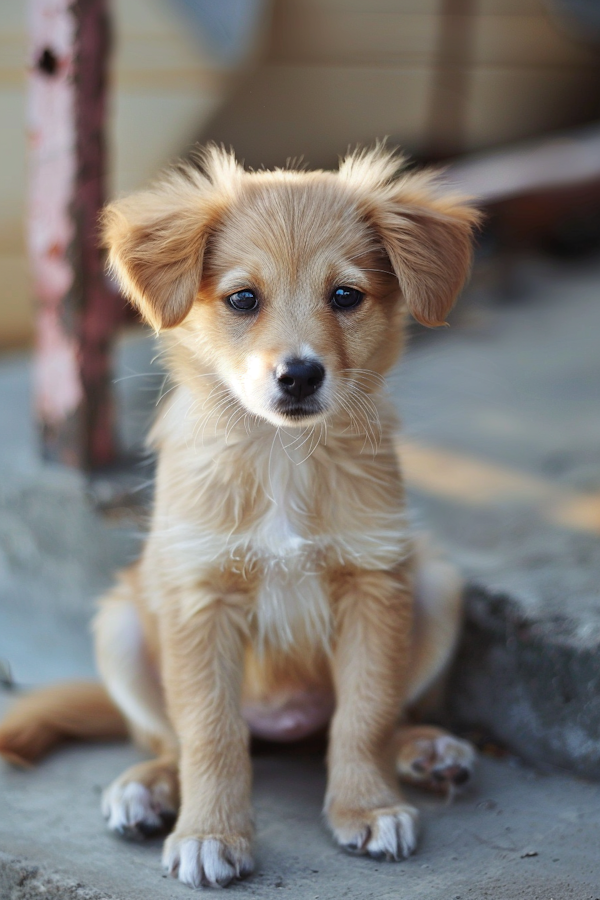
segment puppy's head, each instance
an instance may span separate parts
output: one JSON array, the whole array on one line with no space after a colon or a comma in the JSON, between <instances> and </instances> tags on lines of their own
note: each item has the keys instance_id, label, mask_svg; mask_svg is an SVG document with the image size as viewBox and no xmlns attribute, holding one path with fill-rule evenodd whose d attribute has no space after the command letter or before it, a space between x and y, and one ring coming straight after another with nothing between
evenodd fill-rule
<instances>
[{"instance_id":1,"label":"puppy's head","mask_svg":"<svg viewBox=\"0 0 600 900\"><path fill-rule=\"evenodd\" d=\"M105 213L105 232L112 266L127 294L155 330L178 328L179 346L186 349L188 366L212 370L248 411L277 424L308 424L351 408L357 391L369 393L396 359L401 345L403 313L407 308L420 323L433 326L443 324L468 274L471 260L471 236L478 214L459 197L440 195L433 173L401 174L403 159L383 149L349 155L337 172L273 171L246 172L225 152L209 147L195 164L183 164L166 175L153 189L111 204Z\"/></svg>"}]
</instances>

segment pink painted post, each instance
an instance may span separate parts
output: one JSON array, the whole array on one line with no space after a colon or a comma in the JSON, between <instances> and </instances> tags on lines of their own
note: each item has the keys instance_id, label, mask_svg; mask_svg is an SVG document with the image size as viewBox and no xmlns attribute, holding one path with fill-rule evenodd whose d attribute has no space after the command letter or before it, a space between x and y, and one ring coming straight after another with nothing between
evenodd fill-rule
<instances>
[{"instance_id":1,"label":"pink painted post","mask_svg":"<svg viewBox=\"0 0 600 900\"><path fill-rule=\"evenodd\" d=\"M102 206L105 156L104 128L109 31L107 0L30 0L29 122L30 174L28 238L37 316L34 388L36 414L40 423L45 458L83 468L106 465L114 459L113 412L111 393L111 342L121 314L122 303L105 282L102 254L98 245L98 215Z\"/></svg>"}]
</instances>

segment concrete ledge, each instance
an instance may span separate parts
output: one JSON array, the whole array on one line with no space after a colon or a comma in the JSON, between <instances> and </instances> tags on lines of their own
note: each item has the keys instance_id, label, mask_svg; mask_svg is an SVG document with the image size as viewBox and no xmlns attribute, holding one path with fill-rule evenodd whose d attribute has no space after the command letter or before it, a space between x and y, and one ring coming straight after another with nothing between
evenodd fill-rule
<instances>
[{"instance_id":1,"label":"concrete ledge","mask_svg":"<svg viewBox=\"0 0 600 900\"><path fill-rule=\"evenodd\" d=\"M448 714L450 719L461 726L481 726L525 759L539 767L566 769L586 778L600 779L600 642L583 642L568 631L574 624L567 615L557 622L553 634L551 624L530 616L515 597L481 584L470 584L467 590L467 608L466 627L450 685ZM596 631L598 622L592 624Z\"/></svg>"},{"instance_id":2,"label":"concrete ledge","mask_svg":"<svg viewBox=\"0 0 600 900\"><path fill-rule=\"evenodd\" d=\"M449 685L446 714L451 724L462 728L481 727L522 757L540 768L557 767L587 778L600 779L600 541L597 536L546 526L530 511L512 504L485 509L458 506L422 496L414 498L462 570L467 579L465 629Z\"/></svg>"},{"instance_id":3,"label":"concrete ledge","mask_svg":"<svg viewBox=\"0 0 600 900\"><path fill-rule=\"evenodd\" d=\"M93 677L93 666L87 624L93 613L98 596L113 582L116 570L137 557L140 527L134 523L111 525L96 512L89 496L85 479L77 473L58 468L41 467L21 477L4 472L0 482L0 659L6 662L16 682L25 685L77 677Z\"/></svg>"},{"instance_id":4,"label":"concrete ledge","mask_svg":"<svg viewBox=\"0 0 600 900\"><path fill-rule=\"evenodd\" d=\"M52 607L57 614L78 615L103 590L111 583L116 568L135 558L138 550L140 528L132 522L113 526L96 513L85 478L76 472L56 466L43 466L23 479L4 474L0 481L0 592L4 603L8 593L18 587L21 603L40 609Z\"/></svg>"}]
</instances>

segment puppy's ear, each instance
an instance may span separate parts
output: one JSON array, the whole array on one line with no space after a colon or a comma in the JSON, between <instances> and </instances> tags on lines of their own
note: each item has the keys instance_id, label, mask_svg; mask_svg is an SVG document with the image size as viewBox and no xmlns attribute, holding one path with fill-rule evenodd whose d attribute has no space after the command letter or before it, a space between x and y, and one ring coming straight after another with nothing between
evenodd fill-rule
<instances>
[{"instance_id":1,"label":"puppy's ear","mask_svg":"<svg viewBox=\"0 0 600 900\"><path fill-rule=\"evenodd\" d=\"M390 260L409 310L418 321L427 326L435 326L443 324L468 276L471 267L473 232L480 220L480 213L470 206L466 197L441 193L437 174L431 170L397 176L398 169L405 163L402 158L380 147L372 151L352 155L340 166L340 175L359 190L365 215L376 232Z\"/></svg>"},{"instance_id":2,"label":"puppy's ear","mask_svg":"<svg viewBox=\"0 0 600 900\"><path fill-rule=\"evenodd\" d=\"M227 190L239 170L233 158L216 148L209 148L200 160L202 167L184 163L173 169L151 188L112 203L105 210L103 216L104 239L109 251L109 266L116 275L123 291L156 331L178 325L187 316L199 291L204 255L208 239L226 202Z\"/></svg>"}]
</instances>

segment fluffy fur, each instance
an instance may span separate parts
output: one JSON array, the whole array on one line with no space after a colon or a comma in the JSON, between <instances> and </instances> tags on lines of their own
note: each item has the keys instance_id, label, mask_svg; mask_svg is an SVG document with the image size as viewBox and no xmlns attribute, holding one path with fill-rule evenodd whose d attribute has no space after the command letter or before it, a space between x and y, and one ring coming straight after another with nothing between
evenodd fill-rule
<instances>
[{"instance_id":1,"label":"fluffy fur","mask_svg":"<svg viewBox=\"0 0 600 900\"><path fill-rule=\"evenodd\" d=\"M249 731L279 740L293 739L325 725L331 716L325 813L336 841L353 851L396 860L414 851L418 813L402 798L396 776L438 788L465 779L474 765L471 747L435 729L398 728L404 713L439 677L452 653L460 617L460 585L452 567L423 548L416 553L407 528L401 472L393 445L398 422L383 390L385 375L400 354L406 310L427 326L443 323L468 273L476 212L460 197L444 195L433 172L403 172L404 159L382 148L350 154L337 171L244 171L230 154L212 147L166 174L153 188L110 205L103 219L111 266L128 296L155 330L162 331L173 387L162 407L150 438L159 455L151 529L141 558L101 603L95 626L98 664L107 693L92 690L78 729L66 713L82 697L81 688L63 688L17 705L0 730L0 751L11 760L33 761L61 736L117 735L124 727L158 758L128 771L104 793L103 808L111 828L122 833L151 833L178 818L163 855L166 868L191 886L225 884L252 871ZM323 382L306 402L285 406L279 371L291 359L323 367ZM357 307L340 311L330 298L339 285L361 293ZM226 298L250 289L259 303L257 312L236 312Z\"/></svg>"}]
</instances>

